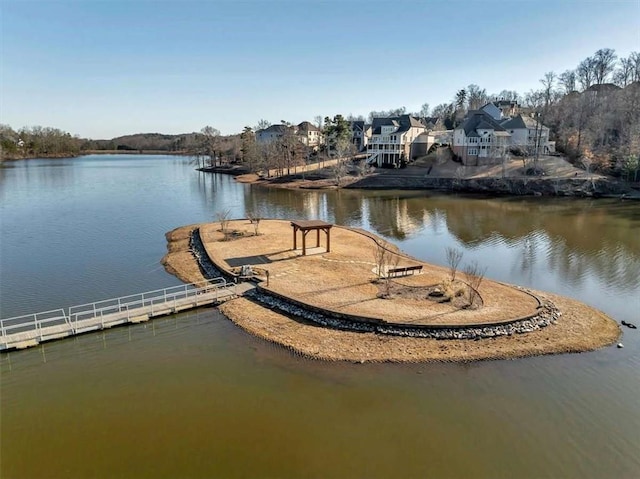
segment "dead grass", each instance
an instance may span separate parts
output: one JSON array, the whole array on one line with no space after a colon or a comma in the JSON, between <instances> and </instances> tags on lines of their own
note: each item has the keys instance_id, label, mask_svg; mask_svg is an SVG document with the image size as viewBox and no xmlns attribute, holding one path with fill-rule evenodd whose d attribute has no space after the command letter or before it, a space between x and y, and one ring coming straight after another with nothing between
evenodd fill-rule
<instances>
[{"instance_id":1,"label":"dead grass","mask_svg":"<svg viewBox=\"0 0 640 479\"><path fill-rule=\"evenodd\" d=\"M168 251L161 261L167 272L176 276L181 280L187 283L198 283L205 280L194 257L189 248L189 241L192 231L200 225L196 224L177 228L165 234L168 243L167 247Z\"/></svg>"},{"instance_id":2,"label":"dead grass","mask_svg":"<svg viewBox=\"0 0 640 479\"><path fill-rule=\"evenodd\" d=\"M232 241L224 241L217 222L201 226L201 233L208 254L217 265L228 270L243 264L252 264L270 271L270 288L275 292L318 307L343 313L382 319L392 323L419 324L446 324L457 325L501 322L536 313L537 301L529 295L510 286L486 280L479 289L484 306L476 310L461 309L457 303L439 303L427 300L423 297L404 297L392 294L389 298L380 298L372 252L376 246L371 237L344 227L334 227L331 231L331 252L301 256L299 251L293 251L292 229L288 221L266 220L261 223L261 236L240 237ZM443 283L449 274L447 268L425 264L401 254L398 266L423 264L423 273L392 279L394 285L425 289ZM249 230L252 224L245 220L230 222L229 228L240 231ZM315 248L317 236L313 232L307 235L307 242ZM321 234L321 247L324 252L325 240Z\"/></svg>"}]
</instances>

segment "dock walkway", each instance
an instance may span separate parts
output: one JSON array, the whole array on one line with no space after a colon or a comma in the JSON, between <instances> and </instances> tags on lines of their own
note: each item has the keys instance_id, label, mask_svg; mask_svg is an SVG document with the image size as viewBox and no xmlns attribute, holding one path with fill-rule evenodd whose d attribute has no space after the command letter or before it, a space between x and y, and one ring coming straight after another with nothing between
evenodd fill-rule
<instances>
[{"instance_id":1,"label":"dock walkway","mask_svg":"<svg viewBox=\"0 0 640 479\"><path fill-rule=\"evenodd\" d=\"M172 314L202 306L218 304L242 294L254 286L247 283L236 284L227 282L224 278L216 278L203 283L183 285L90 303L71 307L66 310L60 309L37 313L0 320L0 351L11 349L21 349L37 345L43 342L121 325L143 322L155 317Z\"/></svg>"}]
</instances>

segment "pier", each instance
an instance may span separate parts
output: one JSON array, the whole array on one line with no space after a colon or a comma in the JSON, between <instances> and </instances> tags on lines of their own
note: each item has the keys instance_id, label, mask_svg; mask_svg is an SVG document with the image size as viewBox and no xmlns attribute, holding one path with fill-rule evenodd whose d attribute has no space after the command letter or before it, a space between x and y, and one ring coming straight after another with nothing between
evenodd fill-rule
<instances>
[{"instance_id":1,"label":"pier","mask_svg":"<svg viewBox=\"0 0 640 479\"><path fill-rule=\"evenodd\" d=\"M239 285L227 282L224 278L216 278L205 282L194 284L188 284L69 307L68 309L60 309L36 313L4 319L0 319L0 351L25 348L35 346L43 342L121 325L143 322L155 317L172 314L204 306L218 304L242 294L249 286L245 283Z\"/></svg>"}]
</instances>

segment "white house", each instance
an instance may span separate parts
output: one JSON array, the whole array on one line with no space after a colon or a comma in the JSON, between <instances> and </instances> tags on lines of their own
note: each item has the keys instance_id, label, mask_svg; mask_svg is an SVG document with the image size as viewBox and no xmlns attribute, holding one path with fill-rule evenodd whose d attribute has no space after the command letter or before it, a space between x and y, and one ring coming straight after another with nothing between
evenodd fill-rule
<instances>
[{"instance_id":1,"label":"white house","mask_svg":"<svg viewBox=\"0 0 640 479\"><path fill-rule=\"evenodd\" d=\"M371 137L367 145L368 163L380 167L399 167L407 162L417 154L412 149L414 142L421 133L425 132L425 125L412 115L400 115L402 116L383 118L374 118L372 122L372 132Z\"/></svg>"},{"instance_id":2,"label":"white house","mask_svg":"<svg viewBox=\"0 0 640 479\"><path fill-rule=\"evenodd\" d=\"M305 121L297 125L290 126L285 124L272 125L267 128L256 131L256 142L260 144L267 144L278 140L286 135L294 135L301 143L310 148L316 149L323 143L323 136L321 130L310 122Z\"/></svg>"},{"instance_id":3,"label":"white house","mask_svg":"<svg viewBox=\"0 0 640 479\"><path fill-rule=\"evenodd\" d=\"M278 124L276 125L272 125L267 128L256 131L256 143L263 144L270 143L277 140L287 134L290 128L286 125L282 124Z\"/></svg>"},{"instance_id":4,"label":"white house","mask_svg":"<svg viewBox=\"0 0 640 479\"><path fill-rule=\"evenodd\" d=\"M510 133L488 113L482 110L471 110L463 123L454 130L452 150L460 159L465 166L476 166L494 163L496 159L501 158L506 152L510 143Z\"/></svg>"},{"instance_id":5,"label":"white house","mask_svg":"<svg viewBox=\"0 0 640 479\"><path fill-rule=\"evenodd\" d=\"M294 132L297 136L300 142L307 146L316 150L323 142L323 136L321 131L318 127L307 121L305 121L294 127Z\"/></svg>"}]
</instances>

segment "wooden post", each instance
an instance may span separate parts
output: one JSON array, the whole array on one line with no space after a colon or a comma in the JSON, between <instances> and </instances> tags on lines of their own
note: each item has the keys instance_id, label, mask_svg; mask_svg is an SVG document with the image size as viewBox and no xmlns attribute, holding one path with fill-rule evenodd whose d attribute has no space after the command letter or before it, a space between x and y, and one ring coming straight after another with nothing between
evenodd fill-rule
<instances>
[{"instance_id":1,"label":"wooden post","mask_svg":"<svg viewBox=\"0 0 640 479\"><path fill-rule=\"evenodd\" d=\"M317 236L316 240L316 247L319 247L320 245L320 229L316 229Z\"/></svg>"},{"instance_id":2,"label":"wooden post","mask_svg":"<svg viewBox=\"0 0 640 479\"><path fill-rule=\"evenodd\" d=\"M328 228L325 230L327 237L327 252L330 252L330 228Z\"/></svg>"},{"instance_id":3,"label":"wooden post","mask_svg":"<svg viewBox=\"0 0 640 479\"><path fill-rule=\"evenodd\" d=\"M293 229L293 250L295 251L297 248L297 227L294 226Z\"/></svg>"},{"instance_id":4,"label":"wooden post","mask_svg":"<svg viewBox=\"0 0 640 479\"><path fill-rule=\"evenodd\" d=\"M303 235L302 238L302 254L303 256L306 255L306 236L308 232L308 230L302 230Z\"/></svg>"}]
</instances>

